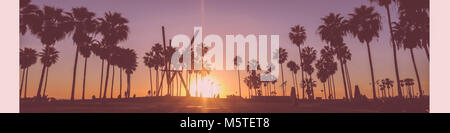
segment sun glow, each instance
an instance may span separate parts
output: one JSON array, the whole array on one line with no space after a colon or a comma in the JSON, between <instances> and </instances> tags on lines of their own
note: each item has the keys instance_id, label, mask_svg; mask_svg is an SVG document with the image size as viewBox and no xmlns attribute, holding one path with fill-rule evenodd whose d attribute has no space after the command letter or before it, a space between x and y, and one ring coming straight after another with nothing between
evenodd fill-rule
<instances>
[{"instance_id":1,"label":"sun glow","mask_svg":"<svg viewBox=\"0 0 450 133\"><path fill-rule=\"evenodd\" d=\"M197 85L195 80L194 78L192 82L191 80L191 86L190 84L191 90L190 89L191 96L206 97L214 97L218 95L216 94L219 94L221 90L217 81L212 78L208 77L199 77L197 83ZM197 90L198 87L198 92Z\"/></svg>"}]
</instances>

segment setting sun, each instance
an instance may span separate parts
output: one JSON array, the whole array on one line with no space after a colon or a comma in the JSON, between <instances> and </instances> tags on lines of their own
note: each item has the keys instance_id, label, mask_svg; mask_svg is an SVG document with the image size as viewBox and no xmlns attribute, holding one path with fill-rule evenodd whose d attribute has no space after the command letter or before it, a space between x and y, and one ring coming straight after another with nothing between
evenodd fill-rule
<instances>
[{"instance_id":1,"label":"setting sun","mask_svg":"<svg viewBox=\"0 0 450 133\"><path fill-rule=\"evenodd\" d=\"M212 78L210 77L199 77L198 80L197 85L195 80L191 81L191 86L190 84L191 90L190 92L192 96L205 97L213 97L220 93L221 88L219 86L218 82ZM198 94L197 91L197 86L198 88Z\"/></svg>"}]
</instances>

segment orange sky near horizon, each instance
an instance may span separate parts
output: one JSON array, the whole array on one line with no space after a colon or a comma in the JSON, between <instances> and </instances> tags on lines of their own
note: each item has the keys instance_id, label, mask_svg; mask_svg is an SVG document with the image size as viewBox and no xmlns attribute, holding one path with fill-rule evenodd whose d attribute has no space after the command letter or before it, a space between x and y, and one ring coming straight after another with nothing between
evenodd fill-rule
<instances>
[{"instance_id":1,"label":"orange sky near horizon","mask_svg":"<svg viewBox=\"0 0 450 133\"><path fill-rule=\"evenodd\" d=\"M204 7L204 19L202 16L200 0L192 1L165 1L161 0L147 1L128 1L112 0L107 4L103 4L103 0L86 1L70 0L65 1L51 0L33 0L32 3L39 6L48 5L62 8L67 12L73 7L85 6L100 17L107 11L114 11L122 13L129 21L130 33L127 41L119 43L119 46L134 49L138 56L138 67L131 77L132 93L139 97L146 96L150 87L149 70L143 63L143 55L156 43L162 43L161 26L165 26L167 39L179 34L192 35L194 26L203 26L203 37L209 34L217 34L225 40L225 35L250 34L280 35L280 47L287 49L288 54L288 61L292 60L298 63L298 49L289 39L288 34L291 26L298 25L306 26L307 38L304 46L311 46L318 51L327 44L321 41L316 28L322 24L321 18L331 13L340 13L347 18L347 14L353 12L353 9L362 5L370 5L376 7L376 11L382 16L382 30L379 37L371 43L372 57L374 64L375 80L389 78L395 81L394 65L392 49L390 44L386 18L386 12L383 8L364 0L345 0L345 2L337 2L333 0L319 1L308 0L286 1L265 0L257 1L227 1L205 0ZM60 58L56 64L50 67L47 94L58 99L70 99L75 48L71 36L56 43L56 48L60 53ZM372 91L369 64L366 45L361 44L358 40L350 36L346 36L344 40L353 56L348 64L352 86L358 85L364 95L372 99ZM221 98L233 94L238 95L237 71L213 71L206 77L217 82ZM88 60L86 81L86 97L90 99L94 95L98 97L100 82L101 60L93 54ZM426 95L429 95L429 63L423 49L414 49L416 60L421 82ZM401 79L410 78L416 79L409 51L401 49L398 53L398 62ZM29 68L27 97L35 96L37 89L42 67L39 61ZM20 38L20 48L29 47L39 51L44 47L36 37L28 33ZM79 100L81 97L83 76L84 58L79 55L75 96ZM344 97L344 92L340 67L335 76L336 91L338 99ZM287 95L290 94L290 89L292 85L292 75L284 63L284 78L287 82ZM247 75L246 71L240 71L242 92L243 97L248 97L248 90L243 80ZM115 69L114 97L118 97L119 89L119 68ZM315 91L315 96L319 97L324 95L320 91L323 87L317 79L315 71L312 78L318 82ZM277 93L281 96L281 74L277 83ZM126 76L123 72L123 91L126 90ZM417 94L419 89L416 82L414 87ZM395 22L397 16L394 12L392 18ZM110 98L110 87L106 96ZM156 72L152 70L153 80ZM391 7L392 13L397 8ZM297 76L301 78L300 71ZM165 89L162 94L167 94ZM192 76L193 81L196 76Z\"/></svg>"}]
</instances>

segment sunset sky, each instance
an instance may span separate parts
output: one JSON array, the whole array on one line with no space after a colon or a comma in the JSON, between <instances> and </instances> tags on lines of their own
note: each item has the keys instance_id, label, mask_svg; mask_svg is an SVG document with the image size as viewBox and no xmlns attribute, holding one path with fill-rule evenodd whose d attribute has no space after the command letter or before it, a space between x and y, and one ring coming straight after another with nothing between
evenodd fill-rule
<instances>
[{"instance_id":1,"label":"sunset sky","mask_svg":"<svg viewBox=\"0 0 450 133\"><path fill-rule=\"evenodd\" d=\"M191 36L193 32L194 26L203 26L203 37L209 34L219 34L225 41L225 35L247 34L280 35L280 47L287 49L288 54L288 61L292 60L298 62L298 49L290 40L288 36L291 26L300 25L305 27L307 34L306 42L302 47L311 46L318 51L327 44L320 39L317 29L322 23L321 18L331 13L339 13L348 18L348 14L353 12L353 9L365 5L375 6L377 11L382 17L382 30L379 37L370 44L374 66L375 80L387 78L395 81L395 73L392 48L389 39L388 27L385 9L374 3L370 3L366 0L261 0L204 0L204 13L202 13L202 0L152 0L148 1L134 0L32 0L32 3L37 5L41 8L45 5L58 7L70 12L70 8L83 6L96 13L97 17L102 17L106 11L118 12L128 19L130 31L128 40L120 43L119 46L134 49L138 56L138 68L131 77L132 87L131 92L137 96L146 96L150 87L149 80L149 70L143 63L142 56L156 43L162 43L161 26L166 26L166 40L178 34L184 34ZM75 46L70 36L64 40L56 43L56 48L60 53L59 61L50 68L48 80L47 94L51 97L66 99L70 98L75 51ZM366 45L361 43L355 38L347 35L344 39L352 54L352 60L348 64L352 86L359 85L362 94L372 97L372 92L369 63ZM237 71L214 71L207 76L216 82L220 89L220 97L233 94L238 95ZM86 92L87 99L93 95L98 98L101 66L101 60L93 54L88 60ZM414 49L418 69L425 94L429 96L429 63L423 49ZM401 49L398 53L398 62L401 79L408 78L416 79L409 51ZM42 67L39 61L29 69L27 97L35 96L37 89ZM41 52L43 46L35 36L28 33L20 38L20 48L29 47ZM84 58L79 55L75 98L81 98ZM336 91L338 99L344 97L344 92L341 73L339 68L335 75ZM292 75L284 63L284 78L288 81L286 89L292 87ZM119 94L119 72L117 68L114 86L114 98ZM247 86L241 80L242 92L243 97L248 97ZM324 96L319 90L323 88L318 80L318 85L315 89L315 96ZM393 21L397 21L397 15L396 8L391 7ZM280 82L277 82L277 93L281 94ZM126 78L124 74L122 87L126 88ZM241 79L246 76L246 71L241 71ZM417 94L418 90L416 81L415 88ZM312 77L317 80L315 72ZM301 78L300 72L297 77ZM110 97L109 89L107 96Z\"/></svg>"}]
</instances>

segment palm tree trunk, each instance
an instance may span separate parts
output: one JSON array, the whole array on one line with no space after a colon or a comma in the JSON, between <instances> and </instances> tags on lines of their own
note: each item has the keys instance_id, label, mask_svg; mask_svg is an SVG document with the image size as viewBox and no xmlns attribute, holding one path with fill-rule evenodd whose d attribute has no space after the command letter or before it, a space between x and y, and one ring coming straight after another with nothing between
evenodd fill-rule
<instances>
[{"instance_id":1,"label":"palm tree trunk","mask_svg":"<svg viewBox=\"0 0 450 133\"><path fill-rule=\"evenodd\" d=\"M76 46L75 59L74 63L73 76L72 84L71 97L71 101L72 101L74 100L75 90L76 74L77 67L78 55L79 48L80 47Z\"/></svg>"},{"instance_id":2,"label":"palm tree trunk","mask_svg":"<svg viewBox=\"0 0 450 133\"><path fill-rule=\"evenodd\" d=\"M242 97L241 92L241 87L240 78L240 74L239 70L237 70L238 74L238 78L239 92L239 96Z\"/></svg>"},{"instance_id":3,"label":"palm tree trunk","mask_svg":"<svg viewBox=\"0 0 450 133\"><path fill-rule=\"evenodd\" d=\"M152 96L153 92L152 78L151 68L149 67L150 81L150 96Z\"/></svg>"},{"instance_id":4,"label":"palm tree trunk","mask_svg":"<svg viewBox=\"0 0 450 133\"><path fill-rule=\"evenodd\" d=\"M156 75L156 90L155 94L156 96L160 96L159 89L159 83L158 85L159 81L159 74L158 69L155 69Z\"/></svg>"},{"instance_id":5,"label":"palm tree trunk","mask_svg":"<svg viewBox=\"0 0 450 133\"><path fill-rule=\"evenodd\" d=\"M346 75L346 77L348 84L349 91L350 99L353 99L353 94L351 82L349 73L347 64L345 63L344 63Z\"/></svg>"},{"instance_id":6,"label":"palm tree trunk","mask_svg":"<svg viewBox=\"0 0 450 133\"><path fill-rule=\"evenodd\" d=\"M48 68L47 66L46 71L45 78L45 82L44 86L43 95L41 96L46 97L45 93L46 95L46 91L48 79L49 66Z\"/></svg>"},{"instance_id":7,"label":"palm tree trunk","mask_svg":"<svg viewBox=\"0 0 450 133\"><path fill-rule=\"evenodd\" d=\"M28 69L29 69L27 66L26 71L25 84L24 93L24 97L26 100L27 96L27 85L28 73Z\"/></svg>"},{"instance_id":8,"label":"palm tree trunk","mask_svg":"<svg viewBox=\"0 0 450 133\"><path fill-rule=\"evenodd\" d=\"M396 43L393 35L392 24L390 10L388 5L385 5L386 11L387 9L388 21L389 27L391 38L391 42L393 45L394 60L395 66L395 70L397 86L398 94L399 98L400 98L404 97L402 96L402 92L400 82L398 66L397 55L397 51L396 49L397 45Z\"/></svg>"},{"instance_id":9,"label":"palm tree trunk","mask_svg":"<svg viewBox=\"0 0 450 133\"><path fill-rule=\"evenodd\" d=\"M100 89L99 94L99 100L102 96L102 90L103 76L104 60L105 59L102 59L101 75L100 87L98 88L100 88L99 91Z\"/></svg>"},{"instance_id":10,"label":"palm tree trunk","mask_svg":"<svg viewBox=\"0 0 450 133\"><path fill-rule=\"evenodd\" d=\"M40 80L36 96L37 98L41 98L41 94L42 86L43 81L46 68L46 67L47 66L43 65L41 73Z\"/></svg>"},{"instance_id":11,"label":"palm tree trunk","mask_svg":"<svg viewBox=\"0 0 450 133\"><path fill-rule=\"evenodd\" d=\"M410 52L413 63L416 76L418 84L419 90L419 97L422 97L423 96L421 84L419 75L416 64L414 55L413 50L414 49L410 49Z\"/></svg>"},{"instance_id":12,"label":"palm tree trunk","mask_svg":"<svg viewBox=\"0 0 450 133\"><path fill-rule=\"evenodd\" d=\"M111 99L113 99L113 94L114 90L113 92L114 88L114 83L115 71L115 67L116 66L112 65L112 78L111 83L112 81L111 86Z\"/></svg>"},{"instance_id":13,"label":"palm tree trunk","mask_svg":"<svg viewBox=\"0 0 450 133\"><path fill-rule=\"evenodd\" d=\"M86 75L87 61L87 57L85 57L84 67L83 82L83 86L82 99L84 102L85 98L85 87Z\"/></svg>"},{"instance_id":14,"label":"palm tree trunk","mask_svg":"<svg viewBox=\"0 0 450 133\"><path fill-rule=\"evenodd\" d=\"M341 71L344 85L345 99L348 100L348 94L346 81L345 74L343 73L345 73L343 65L343 63L342 59L339 59L340 63Z\"/></svg>"},{"instance_id":15,"label":"palm tree trunk","mask_svg":"<svg viewBox=\"0 0 450 133\"><path fill-rule=\"evenodd\" d=\"M127 98L130 98L130 94L131 94L130 90L131 86L130 77L130 73L127 73Z\"/></svg>"},{"instance_id":16,"label":"palm tree trunk","mask_svg":"<svg viewBox=\"0 0 450 133\"><path fill-rule=\"evenodd\" d=\"M311 81L311 85L310 85L312 94L312 98L314 101L315 97L314 92L314 88L312 80L312 75L308 75L310 76L309 79Z\"/></svg>"},{"instance_id":17,"label":"palm tree trunk","mask_svg":"<svg viewBox=\"0 0 450 133\"><path fill-rule=\"evenodd\" d=\"M25 69L27 68L23 68L22 71L22 77L21 84L19 92L19 99L20 99L22 95L21 96L22 92L23 85L25 78Z\"/></svg>"},{"instance_id":18,"label":"palm tree trunk","mask_svg":"<svg viewBox=\"0 0 450 133\"><path fill-rule=\"evenodd\" d=\"M118 67L120 68L120 86L119 95L121 99L123 97L122 92L122 67ZM151 72L151 69L150 70Z\"/></svg>"},{"instance_id":19,"label":"palm tree trunk","mask_svg":"<svg viewBox=\"0 0 450 133\"><path fill-rule=\"evenodd\" d=\"M333 96L334 94L333 98L336 99L337 98L336 91L336 85L334 83L334 75L331 75L331 78L333 86Z\"/></svg>"},{"instance_id":20,"label":"palm tree trunk","mask_svg":"<svg viewBox=\"0 0 450 133\"><path fill-rule=\"evenodd\" d=\"M325 100L327 98L326 89L325 82L322 82L323 86L324 98Z\"/></svg>"},{"instance_id":21,"label":"palm tree trunk","mask_svg":"<svg viewBox=\"0 0 450 133\"><path fill-rule=\"evenodd\" d=\"M368 51L369 60L371 73L372 85L373 95L374 99L377 99L376 96L375 84L374 75L373 66L372 59L371 55L370 46L368 42L366 42Z\"/></svg>"},{"instance_id":22,"label":"palm tree trunk","mask_svg":"<svg viewBox=\"0 0 450 133\"><path fill-rule=\"evenodd\" d=\"M286 85L284 81L284 75L283 68L283 64L280 64L281 66L282 80L282 88L283 86L282 91L283 96L285 96L285 85Z\"/></svg>"},{"instance_id":23,"label":"palm tree trunk","mask_svg":"<svg viewBox=\"0 0 450 133\"><path fill-rule=\"evenodd\" d=\"M105 83L103 95L103 99L106 99L107 98L106 94L107 96L108 81L109 77L109 73L110 65L109 61L107 61L107 66L106 70Z\"/></svg>"},{"instance_id":24,"label":"palm tree trunk","mask_svg":"<svg viewBox=\"0 0 450 133\"><path fill-rule=\"evenodd\" d=\"M292 82L295 89L295 79L293 71L292 73ZM297 98L297 97L296 96L296 98Z\"/></svg>"},{"instance_id":25,"label":"palm tree trunk","mask_svg":"<svg viewBox=\"0 0 450 133\"><path fill-rule=\"evenodd\" d=\"M334 97L332 93L331 82L330 77L327 78L328 91L328 95L329 93L328 99L332 99Z\"/></svg>"},{"instance_id":26,"label":"palm tree trunk","mask_svg":"<svg viewBox=\"0 0 450 133\"><path fill-rule=\"evenodd\" d=\"M303 68L301 64L302 64L301 51L300 45L298 46L299 56L300 68L302 76L302 80L301 80L303 84L304 78L304 73ZM302 84L302 99L306 98L305 97L304 95L304 91L305 89L303 85Z\"/></svg>"},{"instance_id":27,"label":"palm tree trunk","mask_svg":"<svg viewBox=\"0 0 450 133\"><path fill-rule=\"evenodd\" d=\"M299 91L298 80L296 72L294 78L295 76L295 83L297 94L297 99L300 99L300 92Z\"/></svg>"},{"instance_id":28,"label":"palm tree trunk","mask_svg":"<svg viewBox=\"0 0 450 133\"><path fill-rule=\"evenodd\" d=\"M428 46L425 46L423 47L427 57L428 61L430 60L429 53L429 51Z\"/></svg>"}]
</instances>

